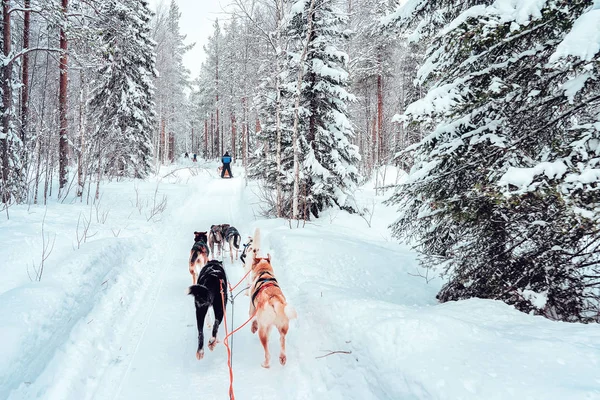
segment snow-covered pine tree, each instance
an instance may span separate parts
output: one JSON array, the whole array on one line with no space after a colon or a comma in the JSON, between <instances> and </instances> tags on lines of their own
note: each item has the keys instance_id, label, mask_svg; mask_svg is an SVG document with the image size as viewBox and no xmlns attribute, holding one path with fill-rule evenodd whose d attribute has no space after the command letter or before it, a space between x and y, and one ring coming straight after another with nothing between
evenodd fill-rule
<instances>
[{"instance_id":1,"label":"snow-covered pine tree","mask_svg":"<svg viewBox=\"0 0 600 400\"><path fill-rule=\"evenodd\" d=\"M155 126L156 116L154 100L154 87L152 79L156 74L155 65L154 43L150 37L150 19L152 15L146 0L106 0L101 6L98 26L103 44L102 53L106 62L98 68L98 77L90 103L99 124L95 139L100 141L99 148L108 159L108 165L118 167L118 175L123 172L139 178L148 175L151 169L152 146L151 134Z\"/></svg>"},{"instance_id":2,"label":"snow-covered pine tree","mask_svg":"<svg viewBox=\"0 0 600 400\"><path fill-rule=\"evenodd\" d=\"M345 34L346 15L336 7L332 0L315 0L314 13L309 14L309 3L302 0L292 6L288 35L295 39L296 47L290 49L290 63L294 72L298 68L305 68L300 96L301 117L299 143L302 155L302 163L304 208L316 217L326 206L336 206L351 210L356 209L351 199L356 187L358 176L357 166L360 158L357 147L349 142L353 135L353 129L348 117L347 104L355 99L348 89L347 54L338 48ZM309 24L308 18L312 18L312 32L309 37L306 58L303 65L298 65L306 37ZM295 90L295 82L291 82L287 90ZM288 75L294 80L296 72Z\"/></svg>"},{"instance_id":3,"label":"snow-covered pine tree","mask_svg":"<svg viewBox=\"0 0 600 400\"><path fill-rule=\"evenodd\" d=\"M0 125L0 203L19 202L23 200L26 189L22 167L22 143L17 126L17 112L16 107L20 83L19 78L19 59L14 48L14 41L11 32L11 4L7 1L2 1L2 19L0 23L0 77L2 81L0 88L0 95L2 99L0 110L0 117L2 121Z\"/></svg>"},{"instance_id":4,"label":"snow-covered pine tree","mask_svg":"<svg viewBox=\"0 0 600 400\"><path fill-rule=\"evenodd\" d=\"M278 0L273 3L275 20L268 36L268 46L267 56L271 62L263 63L261 70L264 77L257 91L255 102L258 106L258 111L262 129L256 134L257 146L251 153L248 176L253 179L261 179L264 189L262 198L269 205L262 211L266 214L279 217L288 216L292 207L293 176L291 172L293 168L292 128L293 124L293 92L283 83L290 80L288 75L290 71L288 64L288 57L286 52L290 38L283 33L286 28L285 20L290 5L288 1Z\"/></svg>"},{"instance_id":5,"label":"snow-covered pine tree","mask_svg":"<svg viewBox=\"0 0 600 400\"><path fill-rule=\"evenodd\" d=\"M416 161L406 181L391 202L400 205L400 218L391 226L396 237L417 239L424 266L444 269L450 279L437 296L442 301L479 297L503 300L521 310L567 321L598 321L600 277L598 264L600 248L599 225L600 199L598 195L599 172L598 91L598 42L583 32L596 24L599 10L592 0L549 0L538 3L498 1L490 5L480 4L458 15L435 34L426 60L419 72L419 80L431 86L426 96L408 107L404 116L406 122L421 125L429 134L412 149ZM410 24L419 5L427 3L448 6L449 1L415 1L394 17L401 24ZM436 31L425 26L432 18L424 18L416 25L421 34Z\"/></svg>"},{"instance_id":6,"label":"snow-covered pine tree","mask_svg":"<svg viewBox=\"0 0 600 400\"><path fill-rule=\"evenodd\" d=\"M259 105L259 112L261 123L261 131L256 134L258 145L251 153L248 175L251 179L260 179L264 189L263 198L269 206L262 211L267 215L286 217L291 216L293 183L293 153L292 140L293 118L293 94L286 85L276 83L276 78L283 82L287 79L286 71L280 71L279 75L275 71L270 71L269 77L265 79L258 91L258 97L256 101ZM279 169L277 163L277 151L278 141L280 148L281 169ZM277 198L278 184L280 193L279 199ZM279 87L279 97L277 92Z\"/></svg>"}]
</instances>

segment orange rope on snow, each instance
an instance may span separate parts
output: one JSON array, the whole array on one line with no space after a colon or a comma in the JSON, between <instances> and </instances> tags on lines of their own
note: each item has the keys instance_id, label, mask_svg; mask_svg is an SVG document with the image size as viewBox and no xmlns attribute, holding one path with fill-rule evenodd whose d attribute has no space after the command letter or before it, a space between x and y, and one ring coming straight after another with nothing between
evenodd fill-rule
<instances>
[{"instance_id":1,"label":"orange rope on snow","mask_svg":"<svg viewBox=\"0 0 600 400\"><path fill-rule=\"evenodd\" d=\"M233 388L233 372L231 364L231 351L228 342L228 337L231 335L227 334L227 330L228 332L226 314L224 297L223 280L220 280L220 289L222 301L223 309L223 315L226 335L223 342L227 350L228 356L228 367L229 371L230 383L229 392L230 400L235 400Z\"/></svg>"},{"instance_id":2,"label":"orange rope on snow","mask_svg":"<svg viewBox=\"0 0 600 400\"><path fill-rule=\"evenodd\" d=\"M246 278L250 273L252 270L253 269L249 269L248 271L242 278L235 286L231 287L231 286L228 282L230 292L231 292L237 288Z\"/></svg>"},{"instance_id":3,"label":"orange rope on snow","mask_svg":"<svg viewBox=\"0 0 600 400\"><path fill-rule=\"evenodd\" d=\"M225 295L223 287L223 281L221 278L220 283L220 291L222 300L223 308L223 316L226 336L224 338L223 342L227 350L228 356L228 365L230 381L230 385L229 392L230 400L235 400L235 397L233 389L233 378L232 359L231 350L229 345L228 338L241 329L249 322L255 317L257 310L255 310L251 317L247 320L240 326L231 332L228 333L227 321L224 297ZM233 291L245 278L249 274L246 274L239 283L232 288L230 286L230 291Z\"/></svg>"},{"instance_id":4,"label":"orange rope on snow","mask_svg":"<svg viewBox=\"0 0 600 400\"><path fill-rule=\"evenodd\" d=\"M227 334L226 339L230 336L237 332L238 331L242 328L255 317L256 313L256 309L255 311L251 317L245 322L243 324L233 331L231 333Z\"/></svg>"}]
</instances>

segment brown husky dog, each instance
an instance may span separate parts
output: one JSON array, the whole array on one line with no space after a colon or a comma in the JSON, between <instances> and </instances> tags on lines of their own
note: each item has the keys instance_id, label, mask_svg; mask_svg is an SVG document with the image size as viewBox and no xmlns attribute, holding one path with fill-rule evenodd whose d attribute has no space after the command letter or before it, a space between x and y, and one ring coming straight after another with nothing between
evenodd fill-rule
<instances>
[{"instance_id":1,"label":"brown husky dog","mask_svg":"<svg viewBox=\"0 0 600 400\"><path fill-rule=\"evenodd\" d=\"M192 248L190 253L189 266L189 272L192 276L193 281L192 285L196 284L197 279L199 272L208 262L208 258L210 253L209 249L207 245L207 232L194 232L194 244Z\"/></svg>"},{"instance_id":2,"label":"brown husky dog","mask_svg":"<svg viewBox=\"0 0 600 400\"><path fill-rule=\"evenodd\" d=\"M256 312L255 318L252 322L251 329L252 333L258 332L260 340L264 348L265 354L265 360L261 365L265 368L270 368L270 354L268 348L268 337L271 327L275 326L278 330L280 334L280 346L281 346L279 358L281 365L285 365L287 359L285 352L285 337L289 328L289 320L297 317L296 311L287 302L275 278L269 255L265 258L258 258L256 255L259 249L255 248L253 251L252 277L250 311L250 317Z\"/></svg>"}]
</instances>

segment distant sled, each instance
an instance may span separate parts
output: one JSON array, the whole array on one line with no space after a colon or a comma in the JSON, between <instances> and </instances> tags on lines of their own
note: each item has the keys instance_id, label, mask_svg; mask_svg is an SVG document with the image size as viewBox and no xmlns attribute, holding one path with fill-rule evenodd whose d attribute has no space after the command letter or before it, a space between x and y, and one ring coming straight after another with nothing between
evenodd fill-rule
<instances>
[{"instance_id":1,"label":"distant sled","mask_svg":"<svg viewBox=\"0 0 600 400\"><path fill-rule=\"evenodd\" d=\"M232 179L232 178L227 171L226 171L222 179ZM220 177L223 167L221 166L219 166L217 170Z\"/></svg>"}]
</instances>

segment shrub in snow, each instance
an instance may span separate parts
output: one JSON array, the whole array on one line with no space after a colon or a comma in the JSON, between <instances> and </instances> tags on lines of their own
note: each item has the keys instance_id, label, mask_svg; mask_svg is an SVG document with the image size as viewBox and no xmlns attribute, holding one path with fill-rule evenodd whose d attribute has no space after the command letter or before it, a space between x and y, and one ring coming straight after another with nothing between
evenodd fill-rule
<instances>
[{"instance_id":1,"label":"shrub in snow","mask_svg":"<svg viewBox=\"0 0 600 400\"><path fill-rule=\"evenodd\" d=\"M427 58L419 70L419 82L431 88L425 96L408 107L403 118L410 123L419 124L428 133L422 141L408 149L416 161L405 183L390 201L400 206L400 216L392 226L395 236L415 238L425 266L441 268L449 280L437 296L442 301L479 297L503 300L523 311L567 321L600 321L599 219L600 199L598 195L600 138L598 66L600 6L591 1L523 1L467 2L472 8L457 7L455 15L448 14L448 1L411 0L384 23L396 21L402 29L411 29L430 40Z\"/></svg>"}]
</instances>

